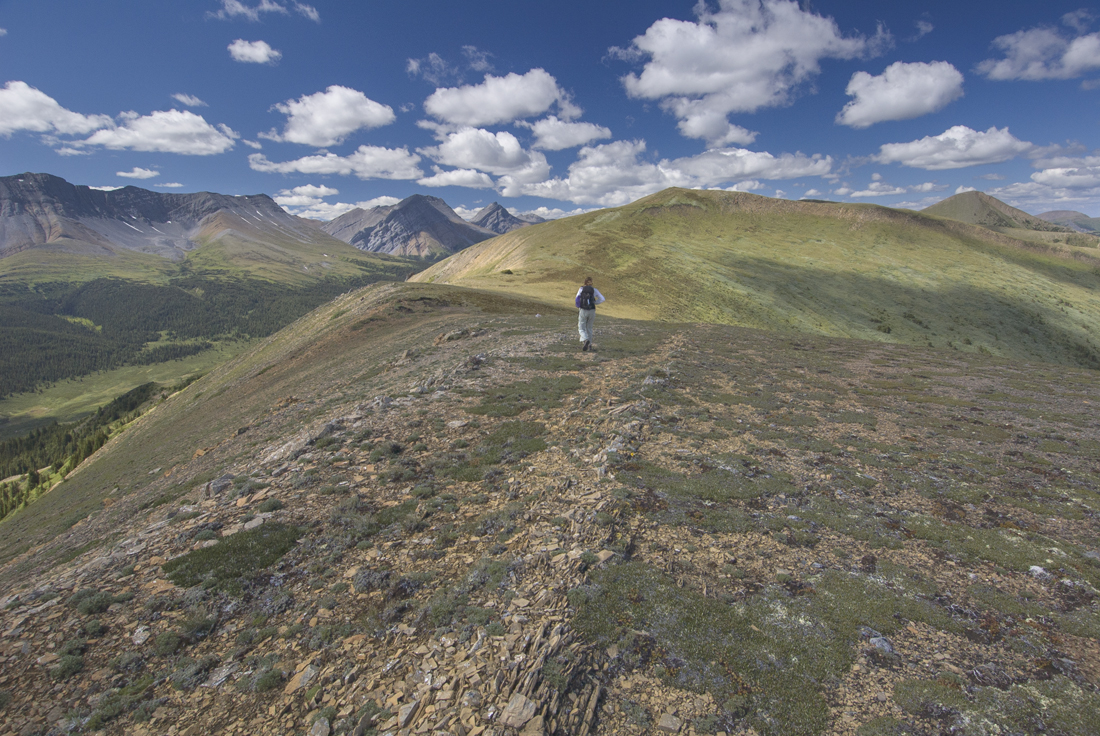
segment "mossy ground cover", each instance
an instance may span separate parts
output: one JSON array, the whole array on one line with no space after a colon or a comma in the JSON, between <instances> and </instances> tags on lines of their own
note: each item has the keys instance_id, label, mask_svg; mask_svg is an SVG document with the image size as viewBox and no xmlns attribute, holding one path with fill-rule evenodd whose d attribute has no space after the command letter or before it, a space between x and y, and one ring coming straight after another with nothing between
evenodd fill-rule
<instances>
[{"instance_id":1,"label":"mossy ground cover","mask_svg":"<svg viewBox=\"0 0 1100 736\"><path fill-rule=\"evenodd\" d=\"M239 590L242 581L274 563L293 547L302 533L299 529L274 522L241 532L220 541L216 545L199 549L164 563L163 568L169 579L183 587L202 585Z\"/></svg>"},{"instance_id":2,"label":"mossy ground cover","mask_svg":"<svg viewBox=\"0 0 1100 736\"><path fill-rule=\"evenodd\" d=\"M1063 652L1067 636L1096 636L1098 573L1095 498L1100 486L1100 459L1091 436L1100 426L1082 396L1098 397L1100 378L1078 371L1066 380L992 360L897 349L878 360L875 351L851 352L839 344L798 347L776 337L737 343L700 330L661 355L668 380L657 392L641 392L661 405L649 418L650 435L637 453L607 455L627 513L672 530L647 550L634 549L639 562L592 576L594 585L577 594L580 626L591 636L629 651L648 648L667 660L663 666L643 658L629 666L674 672L670 682L725 702L732 684L757 683L752 699L734 698L724 716L730 729L750 724L761 733L826 732L835 726L824 703L838 703L836 682L850 680L849 668L866 644L860 626L889 637L919 624L967 648L973 641L994 642L1005 654L968 655L973 666L998 657L1020 682L1043 681L1042 662ZM922 719L976 733L997 709L1042 701L1021 685L1016 700L964 677L961 705L950 700L907 711L901 695L885 701L904 711L896 726ZM1093 692L1078 673L1058 686L1048 717L1074 733L1090 733L1087 719L1065 719L1076 707L1087 707ZM801 621L807 631L779 633L765 625L778 597L784 597L782 621ZM743 660L725 667L738 678L715 675L724 641ZM789 660L775 659L779 640L804 647ZM733 563L696 562L709 544ZM809 633L815 625L838 636L828 647ZM790 704L782 716L767 705L772 696ZM770 679L768 664L800 682ZM651 637L644 646L632 642L639 630ZM900 669L903 663L885 658L883 667ZM641 561L669 559L659 567ZM989 584L1006 591L992 596Z\"/></svg>"}]
</instances>

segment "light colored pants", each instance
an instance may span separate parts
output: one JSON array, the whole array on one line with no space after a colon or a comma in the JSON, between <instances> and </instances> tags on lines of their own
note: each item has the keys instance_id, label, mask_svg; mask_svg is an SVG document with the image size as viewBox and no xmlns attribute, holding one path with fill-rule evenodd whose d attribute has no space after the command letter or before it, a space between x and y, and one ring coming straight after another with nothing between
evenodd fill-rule
<instances>
[{"instance_id":1,"label":"light colored pants","mask_svg":"<svg viewBox=\"0 0 1100 736\"><path fill-rule=\"evenodd\" d=\"M578 326L579 338L581 342L590 341L593 339L593 326L596 309L587 310L579 309Z\"/></svg>"}]
</instances>

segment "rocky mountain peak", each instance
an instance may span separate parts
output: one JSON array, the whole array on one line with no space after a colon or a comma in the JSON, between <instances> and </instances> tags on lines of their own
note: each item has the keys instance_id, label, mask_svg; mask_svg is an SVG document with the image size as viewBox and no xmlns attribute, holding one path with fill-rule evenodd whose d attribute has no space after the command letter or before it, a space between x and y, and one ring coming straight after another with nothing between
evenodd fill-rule
<instances>
[{"instance_id":1,"label":"rocky mountain peak","mask_svg":"<svg viewBox=\"0 0 1100 736\"><path fill-rule=\"evenodd\" d=\"M492 231L498 234L504 234L545 220L536 216L528 216L529 219L522 219L512 214L497 202L493 202L478 212L471 221L474 224Z\"/></svg>"},{"instance_id":2,"label":"rocky mountain peak","mask_svg":"<svg viewBox=\"0 0 1100 736\"><path fill-rule=\"evenodd\" d=\"M415 193L394 205L374 207L368 210L357 208L323 225L321 230L364 251L423 257L448 255L494 236L496 232L465 221L441 198Z\"/></svg>"}]
</instances>

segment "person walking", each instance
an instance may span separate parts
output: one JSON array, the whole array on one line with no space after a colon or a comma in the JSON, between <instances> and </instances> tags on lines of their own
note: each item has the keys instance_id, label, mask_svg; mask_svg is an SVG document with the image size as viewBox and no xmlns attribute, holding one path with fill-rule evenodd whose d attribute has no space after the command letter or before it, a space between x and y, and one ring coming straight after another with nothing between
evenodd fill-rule
<instances>
[{"instance_id":1,"label":"person walking","mask_svg":"<svg viewBox=\"0 0 1100 736\"><path fill-rule=\"evenodd\" d=\"M576 306L579 310L578 325L579 336L582 343L582 352L590 349L593 336L593 327L596 305L603 303L605 298L593 285L592 277L586 277L583 285L578 291L575 301Z\"/></svg>"}]
</instances>

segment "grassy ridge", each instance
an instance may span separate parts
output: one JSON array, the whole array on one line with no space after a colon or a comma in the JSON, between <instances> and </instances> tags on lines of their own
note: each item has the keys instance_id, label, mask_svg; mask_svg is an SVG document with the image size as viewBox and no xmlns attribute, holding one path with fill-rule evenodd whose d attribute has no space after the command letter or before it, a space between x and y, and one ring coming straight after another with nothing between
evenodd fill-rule
<instances>
[{"instance_id":1,"label":"grassy ridge","mask_svg":"<svg viewBox=\"0 0 1100 736\"><path fill-rule=\"evenodd\" d=\"M633 318L716 323L958 349L1008 357L1089 366L1100 366L1100 260L1057 245L1028 244L975 226L877 206L780 201L743 193L668 190L621 208L601 211L526 228L471 247L415 276L414 280L512 292L568 306L583 275L592 274L608 300L604 313Z\"/></svg>"},{"instance_id":2,"label":"grassy ridge","mask_svg":"<svg viewBox=\"0 0 1100 736\"><path fill-rule=\"evenodd\" d=\"M194 472L181 479L172 470L195 461L195 452L232 439L241 452L251 452L258 443L272 439L260 426L241 435L238 430L265 423L269 415L296 393L319 390L327 399L299 415L304 423L349 390L362 390L363 382L385 371L397 350L424 348L440 330L436 325L446 317L505 314L520 325L542 326L548 316L568 321L569 312L545 308L524 300L461 289L405 284L378 284L333 299L237 357L218 366L194 384L141 417L54 490L5 520L0 528L0 565L39 543L55 540L66 545L66 530L102 508L104 498L144 491L152 481L165 499L188 491L196 481ZM167 473L150 477L150 468L164 469Z\"/></svg>"},{"instance_id":3,"label":"grassy ridge","mask_svg":"<svg viewBox=\"0 0 1100 736\"><path fill-rule=\"evenodd\" d=\"M600 710L601 732L650 729L663 709L649 695L663 692L699 733L753 729L762 734L874 733L939 732L944 724L1001 723L1024 733L1040 708L1048 733L1095 734L1097 709L1090 658L1098 639L1096 517L1100 504L1095 417L1086 401L1097 392L1097 372L939 350L735 328L601 319L597 352L580 353L571 334L572 312L493 294L432 285L386 283L338 297L143 415L60 487L0 525L0 561L34 550L0 571L0 582L37 589L34 575L64 562L105 564L105 606L120 585L135 592L127 617L187 594L182 588L156 600L143 581L167 573L181 587L203 583L242 601L208 620L225 634L185 643L179 668L202 657L277 652L259 644L287 623L285 641L343 660L345 636L360 633L378 652L376 665L401 656L389 632L397 621L416 622L424 642L444 630L506 632L494 618L523 590L559 590L560 605L517 603L531 619L551 613L606 657L585 665L620 708ZM258 553L302 537L276 581L292 608L257 619L268 577L244 596L239 577L270 561ZM385 576L413 588L396 608L366 607L348 588L362 592ZM156 520L171 543L111 562L106 556ZM244 523L273 501L279 517L198 551L195 542L217 539L213 525ZM127 629L88 648L88 672L133 646ZM195 510L200 484L230 474L234 489ZM333 637L328 622L304 626L303 613L334 608L346 619ZM252 507L236 502L259 487L267 500ZM376 550L426 550L379 562ZM175 560L166 568L142 565L154 554ZM203 715L185 704L175 721ZM601 564L595 549L616 553ZM175 664L162 651L157 668Z\"/></svg>"}]
</instances>

